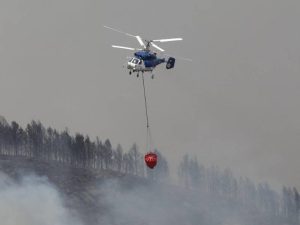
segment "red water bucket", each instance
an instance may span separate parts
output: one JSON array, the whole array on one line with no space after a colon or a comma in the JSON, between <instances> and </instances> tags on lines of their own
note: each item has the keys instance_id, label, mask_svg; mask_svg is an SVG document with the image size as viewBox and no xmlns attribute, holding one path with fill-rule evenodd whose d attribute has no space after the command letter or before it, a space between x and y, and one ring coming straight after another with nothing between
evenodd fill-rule
<instances>
[{"instance_id":1,"label":"red water bucket","mask_svg":"<svg viewBox=\"0 0 300 225\"><path fill-rule=\"evenodd\" d=\"M150 152L146 154L144 158L145 160L146 165L151 169L152 169L156 166L157 162L157 155L154 153Z\"/></svg>"}]
</instances>

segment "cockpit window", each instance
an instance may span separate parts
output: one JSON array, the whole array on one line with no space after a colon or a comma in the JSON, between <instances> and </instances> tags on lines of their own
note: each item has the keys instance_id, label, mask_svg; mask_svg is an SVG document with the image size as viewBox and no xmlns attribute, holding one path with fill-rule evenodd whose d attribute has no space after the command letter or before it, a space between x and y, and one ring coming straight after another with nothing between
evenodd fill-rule
<instances>
[{"instance_id":1,"label":"cockpit window","mask_svg":"<svg viewBox=\"0 0 300 225\"><path fill-rule=\"evenodd\" d=\"M127 62L130 62L137 65L138 64L142 64L142 60L141 60L137 58L132 58Z\"/></svg>"},{"instance_id":2,"label":"cockpit window","mask_svg":"<svg viewBox=\"0 0 300 225\"><path fill-rule=\"evenodd\" d=\"M137 64L139 64L139 61L141 60L137 59L133 59L132 63Z\"/></svg>"}]
</instances>

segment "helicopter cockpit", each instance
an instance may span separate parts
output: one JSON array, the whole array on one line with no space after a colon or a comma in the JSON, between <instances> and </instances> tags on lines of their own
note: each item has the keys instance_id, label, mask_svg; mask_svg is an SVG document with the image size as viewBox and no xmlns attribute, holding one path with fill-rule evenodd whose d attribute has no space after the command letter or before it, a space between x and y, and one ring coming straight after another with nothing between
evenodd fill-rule
<instances>
[{"instance_id":1,"label":"helicopter cockpit","mask_svg":"<svg viewBox=\"0 0 300 225\"><path fill-rule=\"evenodd\" d=\"M128 61L127 66L127 68L130 69L135 70L140 68L141 66L142 68L142 62L144 62L140 59L135 57L133 57Z\"/></svg>"},{"instance_id":2,"label":"helicopter cockpit","mask_svg":"<svg viewBox=\"0 0 300 225\"><path fill-rule=\"evenodd\" d=\"M142 64L142 60L141 60L137 58L134 57L132 58L127 62L129 62L133 64L138 65Z\"/></svg>"}]
</instances>

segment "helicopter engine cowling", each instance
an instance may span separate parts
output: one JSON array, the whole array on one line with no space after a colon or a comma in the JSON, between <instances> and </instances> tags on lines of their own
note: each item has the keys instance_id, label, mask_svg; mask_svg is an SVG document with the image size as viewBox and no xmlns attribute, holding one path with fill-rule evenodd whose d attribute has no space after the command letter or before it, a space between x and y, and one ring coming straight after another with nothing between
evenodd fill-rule
<instances>
[{"instance_id":1,"label":"helicopter engine cowling","mask_svg":"<svg viewBox=\"0 0 300 225\"><path fill-rule=\"evenodd\" d=\"M165 62L165 60L163 57L162 59L158 58L157 59L151 60L144 60L144 64L146 68L151 67L155 67L160 64Z\"/></svg>"},{"instance_id":2,"label":"helicopter engine cowling","mask_svg":"<svg viewBox=\"0 0 300 225\"><path fill-rule=\"evenodd\" d=\"M174 68L175 64L175 58L171 57L169 57L169 58L166 65L166 69L170 69Z\"/></svg>"}]
</instances>

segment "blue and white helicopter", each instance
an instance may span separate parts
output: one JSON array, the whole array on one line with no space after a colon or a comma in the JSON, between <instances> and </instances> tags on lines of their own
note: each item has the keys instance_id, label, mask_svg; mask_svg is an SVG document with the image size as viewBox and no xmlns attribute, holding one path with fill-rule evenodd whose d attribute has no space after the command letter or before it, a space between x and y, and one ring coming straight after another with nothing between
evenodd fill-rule
<instances>
[{"instance_id":1,"label":"blue and white helicopter","mask_svg":"<svg viewBox=\"0 0 300 225\"><path fill-rule=\"evenodd\" d=\"M150 50L151 46L162 52L166 51L154 43L159 42L164 43L162 42L180 41L184 39L180 38L159 39L153 40L144 40L138 35L133 35L122 31L117 29L106 26L103 27L126 35L132 37L136 38L142 48L135 48L116 45L112 45L113 48L123 49L135 51L134 56L130 58L126 65L130 75L136 72L139 78L139 73L150 72L152 73L152 80L154 77L153 71L160 63L166 63L166 69L170 69L174 68L175 64L175 58L169 56L169 59L164 58L158 58L156 52ZM191 61L190 59L182 58L182 59Z\"/></svg>"}]
</instances>

